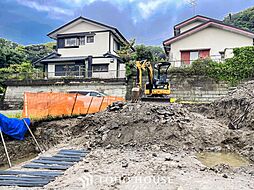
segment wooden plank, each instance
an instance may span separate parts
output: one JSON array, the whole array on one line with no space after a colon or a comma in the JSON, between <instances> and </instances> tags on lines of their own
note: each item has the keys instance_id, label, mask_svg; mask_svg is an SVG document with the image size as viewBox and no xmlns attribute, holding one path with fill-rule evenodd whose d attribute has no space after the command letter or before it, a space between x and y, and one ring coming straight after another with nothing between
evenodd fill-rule
<instances>
[{"instance_id":1,"label":"wooden plank","mask_svg":"<svg viewBox=\"0 0 254 190\"><path fill-rule=\"evenodd\" d=\"M75 164L72 162L58 161L44 160L32 160L33 163L47 164L58 165L71 166Z\"/></svg>"},{"instance_id":2,"label":"wooden plank","mask_svg":"<svg viewBox=\"0 0 254 190\"><path fill-rule=\"evenodd\" d=\"M57 155L51 157L57 158L55 157L59 158L64 158L77 159L81 159L79 160L83 159L79 156L68 155L64 154L58 154L60 153L56 154Z\"/></svg>"},{"instance_id":3,"label":"wooden plank","mask_svg":"<svg viewBox=\"0 0 254 190\"><path fill-rule=\"evenodd\" d=\"M39 183L46 183L46 184L50 182L50 180L44 179L31 179L33 180L25 178L21 178L14 176L11 177L6 179L1 179L0 182L6 182L15 181L20 182Z\"/></svg>"},{"instance_id":4,"label":"wooden plank","mask_svg":"<svg viewBox=\"0 0 254 190\"><path fill-rule=\"evenodd\" d=\"M0 176L0 181L3 180L18 180L27 181L42 180L46 180L51 181L55 179L53 178L47 178L40 176L35 176L37 177L33 176L25 176L27 177L22 176L8 175L2 175L4 176Z\"/></svg>"},{"instance_id":5,"label":"wooden plank","mask_svg":"<svg viewBox=\"0 0 254 190\"><path fill-rule=\"evenodd\" d=\"M6 181L0 181L0 186L13 186L28 187L42 187L48 184L48 183L37 182L33 182L17 181L13 181L10 180Z\"/></svg>"},{"instance_id":6,"label":"wooden plank","mask_svg":"<svg viewBox=\"0 0 254 190\"><path fill-rule=\"evenodd\" d=\"M20 175L35 176L41 176L49 178L56 177L61 176L59 175L63 175L63 172L43 171L23 171L7 170L3 170L5 171L0 171L0 175Z\"/></svg>"},{"instance_id":7,"label":"wooden plank","mask_svg":"<svg viewBox=\"0 0 254 190\"><path fill-rule=\"evenodd\" d=\"M59 161L63 161L72 162L76 162L81 161L81 158L73 158L60 156L58 157L52 156L54 157L40 157L39 160L44 160Z\"/></svg>"},{"instance_id":8,"label":"wooden plank","mask_svg":"<svg viewBox=\"0 0 254 190\"><path fill-rule=\"evenodd\" d=\"M24 168L29 168L38 169L42 169L57 170L66 170L70 167L68 166L51 165L37 164L36 164L27 164L22 167Z\"/></svg>"},{"instance_id":9,"label":"wooden plank","mask_svg":"<svg viewBox=\"0 0 254 190\"><path fill-rule=\"evenodd\" d=\"M68 152L81 153L88 153L88 151L84 150L77 150L67 149L63 149L59 151Z\"/></svg>"},{"instance_id":10,"label":"wooden plank","mask_svg":"<svg viewBox=\"0 0 254 190\"><path fill-rule=\"evenodd\" d=\"M64 151L59 151L58 154L71 156L76 157L84 157L88 154L86 153L79 153Z\"/></svg>"}]
</instances>

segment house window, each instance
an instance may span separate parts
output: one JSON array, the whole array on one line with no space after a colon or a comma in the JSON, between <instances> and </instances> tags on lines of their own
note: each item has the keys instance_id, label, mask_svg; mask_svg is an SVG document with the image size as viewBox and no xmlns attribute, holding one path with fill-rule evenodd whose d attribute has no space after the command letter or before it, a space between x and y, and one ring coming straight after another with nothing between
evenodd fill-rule
<instances>
[{"instance_id":1,"label":"house window","mask_svg":"<svg viewBox=\"0 0 254 190\"><path fill-rule=\"evenodd\" d=\"M71 64L58 64L56 65L55 66L55 76L83 76L84 73L81 65Z\"/></svg>"},{"instance_id":2,"label":"house window","mask_svg":"<svg viewBox=\"0 0 254 190\"><path fill-rule=\"evenodd\" d=\"M196 60L200 58L202 59L206 58L210 56L210 51L209 49L207 50L198 50L190 51L192 50L188 51L181 51L181 60L182 64L189 64L193 62L195 60Z\"/></svg>"},{"instance_id":3,"label":"house window","mask_svg":"<svg viewBox=\"0 0 254 190\"><path fill-rule=\"evenodd\" d=\"M66 38L65 41L65 46L68 47L78 46L78 38Z\"/></svg>"},{"instance_id":4,"label":"house window","mask_svg":"<svg viewBox=\"0 0 254 190\"><path fill-rule=\"evenodd\" d=\"M194 51L190 52L190 58L191 64L195 59L196 61L199 57L199 51Z\"/></svg>"},{"instance_id":5,"label":"house window","mask_svg":"<svg viewBox=\"0 0 254 190\"><path fill-rule=\"evenodd\" d=\"M94 43L94 36L87 36L87 43Z\"/></svg>"},{"instance_id":6,"label":"house window","mask_svg":"<svg viewBox=\"0 0 254 190\"><path fill-rule=\"evenodd\" d=\"M92 68L93 72L108 72L108 64L96 64L92 65Z\"/></svg>"},{"instance_id":7,"label":"house window","mask_svg":"<svg viewBox=\"0 0 254 190\"><path fill-rule=\"evenodd\" d=\"M79 42L81 43L78 45L85 45L85 37L80 37Z\"/></svg>"},{"instance_id":8,"label":"house window","mask_svg":"<svg viewBox=\"0 0 254 190\"><path fill-rule=\"evenodd\" d=\"M113 50L116 51L120 50L120 44L116 41L114 39L114 43Z\"/></svg>"}]
</instances>

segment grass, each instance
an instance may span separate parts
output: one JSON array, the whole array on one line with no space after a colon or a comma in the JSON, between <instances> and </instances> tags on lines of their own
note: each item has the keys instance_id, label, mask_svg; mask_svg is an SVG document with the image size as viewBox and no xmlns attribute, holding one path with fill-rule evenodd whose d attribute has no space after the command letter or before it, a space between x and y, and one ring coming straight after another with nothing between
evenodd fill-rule
<instances>
[{"instance_id":1,"label":"grass","mask_svg":"<svg viewBox=\"0 0 254 190\"><path fill-rule=\"evenodd\" d=\"M18 118L18 119L22 118L22 113L4 113L2 114L9 118Z\"/></svg>"}]
</instances>

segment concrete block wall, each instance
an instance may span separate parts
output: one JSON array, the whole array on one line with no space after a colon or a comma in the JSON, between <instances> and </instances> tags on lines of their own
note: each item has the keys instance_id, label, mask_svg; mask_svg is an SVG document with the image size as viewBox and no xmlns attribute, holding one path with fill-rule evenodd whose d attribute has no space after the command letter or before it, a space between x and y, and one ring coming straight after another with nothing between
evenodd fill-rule
<instances>
[{"instance_id":1,"label":"concrete block wall","mask_svg":"<svg viewBox=\"0 0 254 190\"><path fill-rule=\"evenodd\" d=\"M63 82L59 83L49 84L45 82L44 84L40 83L41 84L36 85L35 81L34 83L29 85L25 84L22 85L22 83L12 84L8 86L7 87L3 104L4 104L5 109L20 109L22 108L24 92L65 92L68 90L95 90L101 92L103 92L109 95L116 96L124 97L125 99L126 91L126 84L123 82L71 82L67 84Z\"/></svg>"},{"instance_id":2,"label":"concrete block wall","mask_svg":"<svg viewBox=\"0 0 254 190\"><path fill-rule=\"evenodd\" d=\"M229 85L225 82L219 81L215 81L215 80L205 76L184 76L179 74L175 74L170 76L171 86L172 96L176 98L177 100L182 101L204 102L211 102L216 100L228 94L229 90Z\"/></svg>"},{"instance_id":3,"label":"concrete block wall","mask_svg":"<svg viewBox=\"0 0 254 190\"><path fill-rule=\"evenodd\" d=\"M15 83L13 82L6 85L8 86L6 91L4 101L4 105L6 109L17 109L22 107L23 100L23 96L24 92L65 92L68 90L95 90L106 93L106 94L124 97L129 101L131 97L131 90L135 83L135 79L131 78L127 83L124 81L107 82L103 81L88 81L90 82L82 81L71 81L67 82L61 81L31 81L28 83L21 82ZM207 77L203 76L184 76L181 74L170 75L171 91L171 96L175 98L180 101L203 102L211 102L220 98L228 94L230 89L227 83L219 81L219 82Z\"/></svg>"}]
</instances>

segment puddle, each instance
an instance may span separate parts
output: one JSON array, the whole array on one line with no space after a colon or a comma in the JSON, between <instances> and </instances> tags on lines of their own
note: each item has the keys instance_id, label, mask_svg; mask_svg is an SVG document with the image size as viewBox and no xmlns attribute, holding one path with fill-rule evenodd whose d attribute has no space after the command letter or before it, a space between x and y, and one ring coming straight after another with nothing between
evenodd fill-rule
<instances>
[{"instance_id":1,"label":"puddle","mask_svg":"<svg viewBox=\"0 0 254 190\"><path fill-rule=\"evenodd\" d=\"M205 165L209 167L212 167L219 164L226 164L232 167L236 167L247 166L249 163L249 161L245 158L235 153L217 152L203 152L201 153L197 153L197 155L196 155L199 161L200 161Z\"/></svg>"},{"instance_id":2,"label":"puddle","mask_svg":"<svg viewBox=\"0 0 254 190\"><path fill-rule=\"evenodd\" d=\"M12 161L11 159L12 167L13 167L24 162L31 160L38 156L37 154L30 154L32 155L28 155L27 157L22 158L18 160ZM7 162L6 164L2 165L0 165L0 170L4 170L9 169L9 166Z\"/></svg>"}]
</instances>

